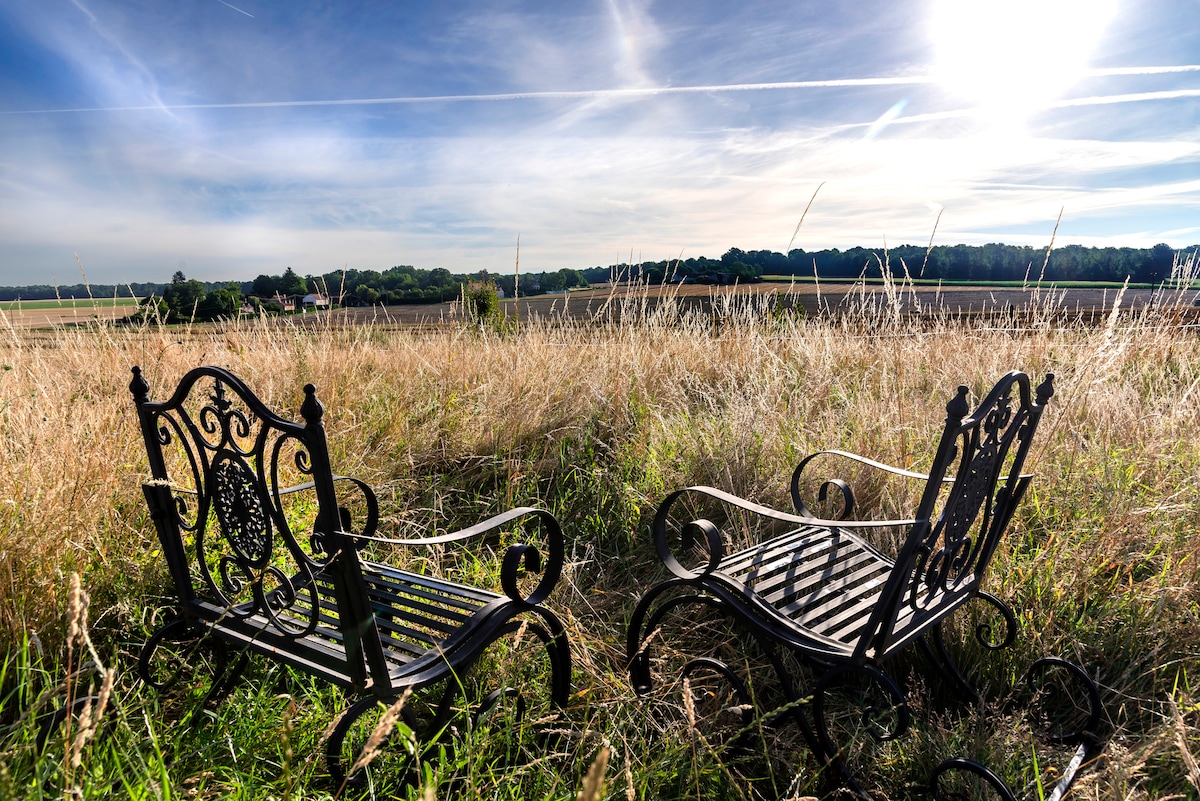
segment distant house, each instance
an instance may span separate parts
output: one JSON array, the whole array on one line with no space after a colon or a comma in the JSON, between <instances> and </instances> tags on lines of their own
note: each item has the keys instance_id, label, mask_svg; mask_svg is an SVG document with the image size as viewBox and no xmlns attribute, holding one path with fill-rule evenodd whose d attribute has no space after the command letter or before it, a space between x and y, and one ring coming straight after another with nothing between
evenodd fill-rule
<instances>
[{"instance_id":1,"label":"distant house","mask_svg":"<svg viewBox=\"0 0 1200 801\"><path fill-rule=\"evenodd\" d=\"M306 311L311 309L314 310L328 309L330 306L329 300L319 293L313 293L304 296L301 300L301 307Z\"/></svg>"}]
</instances>

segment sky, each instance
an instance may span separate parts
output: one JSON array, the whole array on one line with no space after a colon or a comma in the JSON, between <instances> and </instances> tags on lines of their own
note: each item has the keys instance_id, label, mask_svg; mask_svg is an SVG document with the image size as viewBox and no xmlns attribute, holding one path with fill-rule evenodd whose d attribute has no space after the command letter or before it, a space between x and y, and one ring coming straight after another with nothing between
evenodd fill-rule
<instances>
[{"instance_id":1,"label":"sky","mask_svg":"<svg viewBox=\"0 0 1200 801\"><path fill-rule=\"evenodd\" d=\"M1200 0L641 0L377 2L275 0L0 0L0 285L167 281L176 270L205 281L250 280L260 274L321 274L343 268L383 270L401 264L460 273L558 270L645 260L719 256L731 248L776 250L999 242L1022 245L1187 246L1200 242Z\"/></svg>"}]
</instances>

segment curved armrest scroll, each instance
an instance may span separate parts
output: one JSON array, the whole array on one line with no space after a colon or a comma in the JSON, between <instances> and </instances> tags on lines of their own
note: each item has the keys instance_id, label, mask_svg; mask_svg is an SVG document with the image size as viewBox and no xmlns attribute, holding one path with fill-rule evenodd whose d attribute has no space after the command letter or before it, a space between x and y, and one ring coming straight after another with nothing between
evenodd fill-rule
<instances>
[{"instance_id":1,"label":"curved armrest scroll","mask_svg":"<svg viewBox=\"0 0 1200 801\"><path fill-rule=\"evenodd\" d=\"M541 523L545 538L545 553L535 545L517 542L506 549L501 561L501 586L505 594L514 601L531 605L539 604L548 597L560 577L564 559L564 542L561 528L556 519L549 511L534 507L519 507L496 515L465 529L442 535L421 538L399 539L360 535L353 535L357 540L411 546L425 546L459 542L479 536L525 518L535 518ZM528 595L522 594L517 581L519 572L542 574L541 580Z\"/></svg>"},{"instance_id":2,"label":"curved armrest scroll","mask_svg":"<svg viewBox=\"0 0 1200 801\"><path fill-rule=\"evenodd\" d=\"M724 542L719 529L709 520L701 518L687 522L680 531L684 546L689 548L696 535L703 536L708 550L708 563L697 570L687 568L676 558L668 541L667 525L669 521L671 507L683 496L693 494L707 496L728 505L751 513L763 518L797 526L811 525L834 529L850 529L883 528L913 525L917 520L839 521L824 519L805 514L801 515L783 512L752 502L716 488L705 486L691 486L667 495L656 513L653 523L653 537L658 558L668 570L679 578L689 579L708 574L717 569L725 554Z\"/></svg>"},{"instance_id":3,"label":"curved armrest scroll","mask_svg":"<svg viewBox=\"0 0 1200 801\"><path fill-rule=\"evenodd\" d=\"M367 517L361 533L355 533L352 529L352 523L349 511L346 507L339 505L337 524L341 533L355 540L355 547L360 551L365 545L365 540L371 539L378 527L379 509L377 497L371 487L362 480L347 476L336 475L332 476L334 482L346 481L351 483L362 493L367 505ZM335 550L327 547L326 532L315 529L310 538L310 546L314 553L331 553ZM298 492L312 489L317 485L311 481L278 490L277 495L281 497Z\"/></svg>"},{"instance_id":4,"label":"curved armrest scroll","mask_svg":"<svg viewBox=\"0 0 1200 801\"><path fill-rule=\"evenodd\" d=\"M799 463L792 476L790 488L793 505L799 515L812 516L811 512L800 496L800 480L809 463L820 456L837 456L897 476L924 481L928 481L928 474L902 469L855 454L838 450L822 450L810 454ZM854 511L855 501L852 488L842 479L835 478L824 481L820 486L818 501L826 501L830 488L836 488L843 494L843 508L839 520L847 520ZM953 483L953 477L945 477L943 483Z\"/></svg>"}]
</instances>

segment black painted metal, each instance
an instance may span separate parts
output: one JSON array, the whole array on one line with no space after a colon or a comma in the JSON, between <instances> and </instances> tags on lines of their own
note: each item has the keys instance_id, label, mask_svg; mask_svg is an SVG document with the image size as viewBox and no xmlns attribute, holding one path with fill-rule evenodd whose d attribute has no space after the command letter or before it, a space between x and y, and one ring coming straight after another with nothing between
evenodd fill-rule
<instances>
[{"instance_id":1,"label":"black painted metal","mask_svg":"<svg viewBox=\"0 0 1200 801\"><path fill-rule=\"evenodd\" d=\"M942 640L941 623L974 598L993 608L1004 622L1002 633L982 624L974 634L987 651L1008 647L1016 637L1017 619L1007 605L981 587L999 542L1032 478L1021 472L1043 410L1054 391L1052 374L1034 391L1026 374L1015 371L1003 376L972 412L968 402L969 389L962 385L948 405L945 425L928 473L901 470L851 453L824 450L801 460L790 482L795 512L777 511L710 487L691 487L669 494L655 514L652 531L658 556L672 576L645 593L636 606L627 633L627 653L633 689L642 695L651 689L652 646L667 612L692 604L721 609L758 640L787 648L816 668L819 678L806 692L813 696L811 728L800 714L806 740L822 761L838 770L849 788L866 795L823 718L830 686L851 673L866 679L894 706L896 731L879 732L863 716L864 731L880 743L901 735L908 725L908 701L883 669L888 660L914 643L924 648L935 668L970 699L979 694L960 670ZM836 459L865 470L924 482L923 492L912 519L880 521L853 520L858 504L849 481L827 478L817 486L817 502L839 506L832 518L819 519L805 502L801 482L824 459ZM733 535L756 529L788 531L731 553L725 547ZM866 536L882 528L903 533L897 553L891 557L867 541ZM737 531L720 529L717 515L694 516L689 510L706 503L741 521ZM964 760L944 762L938 771L973 771L990 783L995 775ZM681 554L700 546L706 554L699 564L685 567ZM1071 679L1092 682L1082 670L1075 667Z\"/></svg>"},{"instance_id":2,"label":"black painted metal","mask_svg":"<svg viewBox=\"0 0 1200 801\"><path fill-rule=\"evenodd\" d=\"M152 675L151 665L160 647L168 643L177 649L176 669L188 669L188 649L201 642L213 644L215 659L211 701L230 690L249 654L259 654L364 696L347 711L329 744L331 774L345 777L340 760L341 739L355 719L381 701L389 704L406 689L445 683L441 707L448 710L465 674L490 644L519 630L544 651L550 665L548 700L562 707L569 697L571 662L566 631L558 617L543 605L561 573L564 552L561 528L548 511L527 507L513 509L458 532L424 539L390 540L376 536L379 514L375 494L366 483L332 473L323 423L324 410L312 384L305 386L301 425L273 414L236 376L219 367L199 367L186 374L169 400L153 403L140 368L134 367L131 385L150 464L151 478L143 488L176 591L178 617L155 632L143 648L138 669L147 683L163 689L173 677ZM500 592L472 587L362 558L360 551L374 540L420 546L457 543L513 528L541 536L546 550L524 543L510 545L501 557ZM356 530L339 501L354 497L366 509L365 520ZM533 591L522 593L521 575L539 576Z\"/></svg>"}]
</instances>

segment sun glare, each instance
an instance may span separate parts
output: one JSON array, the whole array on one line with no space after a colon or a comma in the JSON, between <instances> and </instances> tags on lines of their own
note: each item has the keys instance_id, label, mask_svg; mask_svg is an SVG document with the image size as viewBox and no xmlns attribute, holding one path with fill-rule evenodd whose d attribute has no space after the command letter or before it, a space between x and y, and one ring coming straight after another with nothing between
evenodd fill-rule
<instances>
[{"instance_id":1,"label":"sun glare","mask_svg":"<svg viewBox=\"0 0 1200 801\"><path fill-rule=\"evenodd\" d=\"M1018 124L1060 96L1082 77L1115 10L1115 0L932 0L932 39L936 55L936 73L940 82L988 118Z\"/></svg>"}]
</instances>

